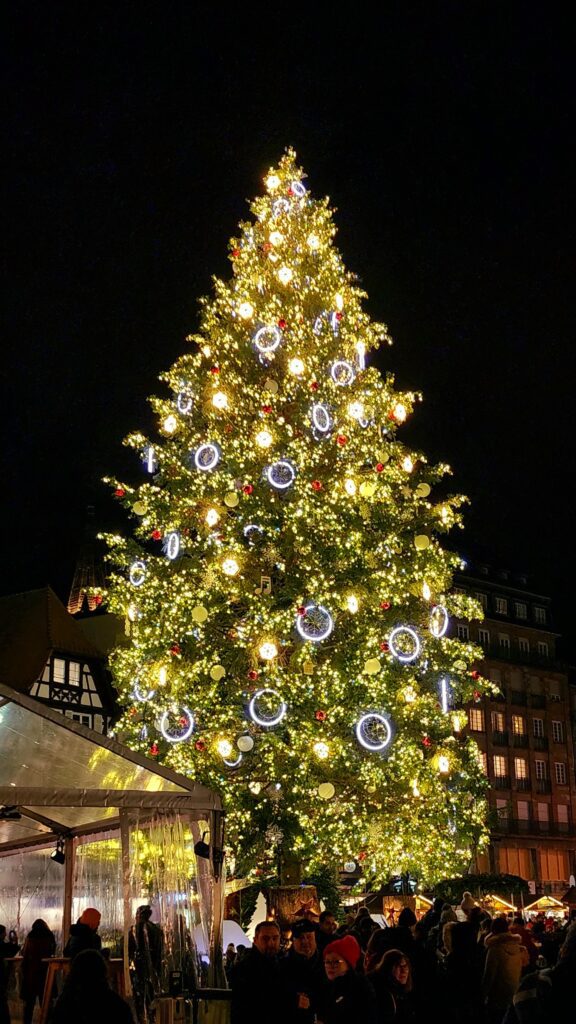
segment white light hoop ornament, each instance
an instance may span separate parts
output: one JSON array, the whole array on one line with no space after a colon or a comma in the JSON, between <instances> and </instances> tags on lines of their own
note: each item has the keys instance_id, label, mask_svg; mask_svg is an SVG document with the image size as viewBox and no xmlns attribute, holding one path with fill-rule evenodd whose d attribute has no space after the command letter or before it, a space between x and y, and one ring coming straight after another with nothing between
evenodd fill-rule
<instances>
[{"instance_id":1,"label":"white light hoop ornament","mask_svg":"<svg viewBox=\"0 0 576 1024\"><path fill-rule=\"evenodd\" d=\"M337 335L339 331L340 323L337 312L332 312L330 315L330 325L334 334Z\"/></svg>"},{"instance_id":2,"label":"white light hoop ornament","mask_svg":"<svg viewBox=\"0 0 576 1024\"><path fill-rule=\"evenodd\" d=\"M194 455L194 463L197 469L204 472L213 470L217 465L220 459L220 452L218 446L212 442L208 442L199 446Z\"/></svg>"},{"instance_id":3,"label":"white light hoop ornament","mask_svg":"<svg viewBox=\"0 0 576 1024\"><path fill-rule=\"evenodd\" d=\"M253 337L254 346L261 355L267 356L276 351L282 340L282 335L280 329L274 325L260 327Z\"/></svg>"},{"instance_id":4,"label":"white light hoop ornament","mask_svg":"<svg viewBox=\"0 0 576 1024\"><path fill-rule=\"evenodd\" d=\"M390 651L397 660L403 663L410 663L416 660L420 654L421 650L421 642L415 630L408 626L402 625L393 629L390 634L388 640ZM407 637L412 641L413 649L407 652L398 648L397 643L399 637Z\"/></svg>"},{"instance_id":5,"label":"white light hoop ornament","mask_svg":"<svg viewBox=\"0 0 576 1024\"><path fill-rule=\"evenodd\" d=\"M146 703L152 700L156 692L153 688L145 692L139 688L138 683L134 683L133 692L133 696L136 701Z\"/></svg>"},{"instance_id":6,"label":"white light hoop ornament","mask_svg":"<svg viewBox=\"0 0 576 1024\"><path fill-rule=\"evenodd\" d=\"M172 531L165 535L164 545L166 557L170 560L175 560L179 556L181 548L181 539L178 531Z\"/></svg>"},{"instance_id":7,"label":"white light hoop ornament","mask_svg":"<svg viewBox=\"0 0 576 1024\"><path fill-rule=\"evenodd\" d=\"M138 587L143 584L147 574L147 570L146 563L141 560L137 560L132 563L129 572L129 581L134 587Z\"/></svg>"},{"instance_id":8,"label":"white light hoop ornament","mask_svg":"<svg viewBox=\"0 0 576 1024\"><path fill-rule=\"evenodd\" d=\"M179 713L179 717L187 717L187 723L183 728L183 733L176 735L168 730L168 721L170 714L168 710L164 712L160 721L160 730L163 736L168 742L173 743L181 742L189 739L193 732L195 723L193 714L188 708L183 707Z\"/></svg>"},{"instance_id":9,"label":"white light hoop ornament","mask_svg":"<svg viewBox=\"0 0 576 1024\"><path fill-rule=\"evenodd\" d=\"M298 198L303 198L306 194L307 191L303 184L299 181L295 180L291 182L290 188L293 194Z\"/></svg>"},{"instance_id":10,"label":"white light hoop ornament","mask_svg":"<svg viewBox=\"0 0 576 1024\"><path fill-rule=\"evenodd\" d=\"M327 638L333 630L334 624L332 617L326 608L313 602L304 607L304 614L298 616L296 620L296 629L302 639L313 642L320 642Z\"/></svg>"},{"instance_id":11,"label":"white light hoop ornament","mask_svg":"<svg viewBox=\"0 0 576 1024\"><path fill-rule=\"evenodd\" d=\"M291 209L291 204L286 198L280 198L275 200L272 206L272 213L275 218L279 216L284 213L289 213Z\"/></svg>"},{"instance_id":12,"label":"white light hoop ornament","mask_svg":"<svg viewBox=\"0 0 576 1024\"><path fill-rule=\"evenodd\" d=\"M392 728L389 720L385 715L375 712L367 712L360 717L355 727L356 737L359 743L362 747L370 752L379 753L383 752L389 745L392 739Z\"/></svg>"},{"instance_id":13,"label":"white light hoop ornament","mask_svg":"<svg viewBox=\"0 0 576 1024\"><path fill-rule=\"evenodd\" d=\"M262 527L257 524L251 523L245 525L243 529L243 535L246 540L250 543L254 543L263 532Z\"/></svg>"},{"instance_id":14,"label":"white light hoop ornament","mask_svg":"<svg viewBox=\"0 0 576 1024\"><path fill-rule=\"evenodd\" d=\"M333 421L328 406L322 403L315 403L310 410L310 417L314 430L321 434L328 434L331 430L333 426Z\"/></svg>"},{"instance_id":15,"label":"white light hoop ornament","mask_svg":"<svg viewBox=\"0 0 576 1024\"><path fill-rule=\"evenodd\" d=\"M144 467L148 473L153 474L158 470L158 462L154 448L150 446L144 450L143 459Z\"/></svg>"},{"instance_id":16,"label":"white light hoop ornament","mask_svg":"<svg viewBox=\"0 0 576 1024\"><path fill-rule=\"evenodd\" d=\"M431 609L429 623L430 633L436 638L440 638L445 635L449 624L449 617L446 608L442 605L436 605Z\"/></svg>"},{"instance_id":17,"label":"white light hoop ornament","mask_svg":"<svg viewBox=\"0 0 576 1024\"><path fill-rule=\"evenodd\" d=\"M178 392L176 403L178 411L184 415L188 415L191 413L193 405L193 400L191 395L185 391Z\"/></svg>"},{"instance_id":18,"label":"white light hoop ornament","mask_svg":"<svg viewBox=\"0 0 576 1024\"><path fill-rule=\"evenodd\" d=\"M250 700L248 707L248 712L251 719L258 725L265 728L272 728L279 724L283 719L286 713L287 707L285 703L277 692L270 688L264 688L257 691ZM279 702L275 713L266 717L262 716L258 709L258 701L266 695L273 695Z\"/></svg>"},{"instance_id":19,"label":"white light hoop ornament","mask_svg":"<svg viewBox=\"0 0 576 1024\"><path fill-rule=\"evenodd\" d=\"M268 466L265 468L265 476L271 486L278 490L284 490L293 485L296 477L296 470L288 460L280 460Z\"/></svg>"},{"instance_id":20,"label":"white light hoop ornament","mask_svg":"<svg viewBox=\"0 0 576 1024\"><path fill-rule=\"evenodd\" d=\"M339 386L348 386L353 383L355 376L355 370L351 363L344 360L337 360L332 365L330 369L330 374L334 383Z\"/></svg>"},{"instance_id":21,"label":"white light hoop ornament","mask_svg":"<svg viewBox=\"0 0 576 1024\"><path fill-rule=\"evenodd\" d=\"M223 758L223 762L226 767L230 769L234 769L238 767L241 763L243 759L242 753L239 753L237 758L233 761L229 760L230 759Z\"/></svg>"},{"instance_id":22,"label":"white light hoop ornament","mask_svg":"<svg viewBox=\"0 0 576 1024\"><path fill-rule=\"evenodd\" d=\"M450 688L449 679L445 676L441 676L439 683L439 690L441 707L444 714L448 713L450 709Z\"/></svg>"}]
</instances>

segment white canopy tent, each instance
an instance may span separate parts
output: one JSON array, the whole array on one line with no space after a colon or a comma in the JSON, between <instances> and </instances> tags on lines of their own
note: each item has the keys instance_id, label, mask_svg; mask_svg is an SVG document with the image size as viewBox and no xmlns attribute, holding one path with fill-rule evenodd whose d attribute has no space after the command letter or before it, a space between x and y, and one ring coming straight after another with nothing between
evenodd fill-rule
<instances>
[{"instance_id":1,"label":"white canopy tent","mask_svg":"<svg viewBox=\"0 0 576 1024\"><path fill-rule=\"evenodd\" d=\"M196 857L196 877L191 892L172 892L173 914L184 920L175 903L198 906L211 956L207 979L212 985L220 981L220 951L222 939L223 883L222 875L223 815L219 794L141 756L114 740L76 723L32 699L0 684L0 897L10 889L8 883L3 884L3 866L18 853L20 863L26 863L26 855L42 849L53 851L58 842L65 858L63 863L62 934L65 939L71 923L77 858L86 842L116 836L123 920L125 975L128 982L128 932L132 921L135 896L143 903L148 892L134 892L134 868L140 868L141 851L135 851L134 838L149 821L169 822L171 829L163 843L163 832L156 831L158 858L168 862L174 835L174 821L186 823L196 843L206 829L209 833L210 858ZM178 888L188 890L187 879L178 875Z\"/></svg>"}]
</instances>

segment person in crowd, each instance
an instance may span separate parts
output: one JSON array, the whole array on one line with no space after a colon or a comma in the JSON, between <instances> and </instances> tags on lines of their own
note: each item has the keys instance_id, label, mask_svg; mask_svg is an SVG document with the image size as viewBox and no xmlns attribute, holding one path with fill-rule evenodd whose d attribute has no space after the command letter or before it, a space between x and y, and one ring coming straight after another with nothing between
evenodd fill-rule
<instances>
[{"instance_id":1,"label":"person in crowd","mask_svg":"<svg viewBox=\"0 0 576 1024\"><path fill-rule=\"evenodd\" d=\"M280 947L280 927L276 921L262 921L256 926L253 946L238 961L231 974L232 999L231 1004L231 1024L269 1024L275 1017L274 1009L283 999L278 955Z\"/></svg>"},{"instance_id":2,"label":"person in crowd","mask_svg":"<svg viewBox=\"0 0 576 1024\"><path fill-rule=\"evenodd\" d=\"M411 1024L417 1020L417 1011L412 992L413 982L410 961L401 950L393 949L387 951L378 965L367 974L367 978L374 988L378 1009L378 1016L379 1024Z\"/></svg>"},{"instance_id":3,"label":"person in crowd","mask_svg":"<svg viewBox=\"0 0 576 1024\"><path fill-rule=\"evenodd\" d=\"M163 933L161 928L151 920L152 908L148 905L141 905L136 912L135 924L131 929L129 935L129 956L136 1008L139 1021L143 1022L148 1020L150 1007L155 997L161 991L161 976L163 949Z\"/></svg>"},{"instance_id":4,"label":"person in crowd","mask_svg":"<svg viewBox=\"0 0 576 1024\"><path fill-rule=\"evenodd\" d=\"M236 957L235 964L241 961L246 952L247 948L245 944L239 943L236 948Z\"/></svg>"},{"instance_id":5,"label":"person in crowd","mask_svg":"<svg viewBox=\"0 0 576 1024\"><path fill-rule=\"evenodd\" d=\"M570 925L560 950L557 963L554 967L541 970L528 975L522 980L513 998L513 1004L506 1015L505 1020L506 1024L561 1024L574 1020L576 960L576 923Z\"/></svg>"},{"instance_id":6,"label":"person in crowd","mask_svg":"<svg viewBox=\"0 0 576 1024\"><path fill-rule=\"evenodd\" d=\"M224 969L228 980L230 980L231 972L236 961L236 949L234 943L229 943L226 948L224 959Z\"/></svg>"},{"instance_id":7,"label":"person in crowd","mask_svg":"<svg viewBox=\"0 0 576 1024\"><path fill-rule=\"evenodd\" d=\"M332 941L334 937L338 926L333 913L328 910L325 910L320 913L317 934L317 946L321 955L327 944Z\"/></svg>"},{"instance_id":8,"label":"person in crowd","mask_svg":"<svg viewBox=\"0 0 576 1024\"><path fill-rule=\"evenodd\" d=\"M500 1024L512 1000L520 981L523 961L522 949L527 959L527 951L521 945L520 936L509 932L507 917L499 916L492 921L492 929L485 939L486 957L481 987L485 1008L487 1024Z\"/></svg>"},{"instance_id":9,"label":"person in crowd","mask_svg":"<svg viewBox=\"0 0 576 1024\"><path fill-rule=\"evenodd\" d=\"M105 959L99 951L94 949L85 949L77 954L74 958L61 995L56 1002L50 1024L133 1024L132 1013L127 1003L111 989L108 981L107 966Z\"/></svg>"},{"instance_id":10,"label":"person in crowd","mask_svg":"<svg viewBox=\"0 0 576 1024\"><path fill-rule=\"evenodd\" d=\"M462 900L459 907L459 920L463 921L467 920L470 913L476 905L471 893L466 890L463 894Z\"/></svg>"},{"instance_id":11,"label":"person in crowd","mask_svg":"<svg viewBox=\"0 0 576 1024\"><path fill-rule=\"evenodd\" d=\"M422 923L427 933L429 933L431 929L438 926L440 921L440 917L443 910L447 905L442 897L435 897L432 906L422 918Z\"/></svg>"},{"instance_id":12,"label":"person in crowd","mask_svg":"<svg viewBox=\"0 0 576 1024\"><path fill-rule=\"evenodd\" d=\"M428 933L427 948L436 955L447 953L444 942L444 926L451 922L457 922L457 917L453 908L446 904L441 912L438 924L432 927Z\"/></svg>"},{"instance_id":13,"label":"person in crowd","mask_svg":"<svg viewBox=\"0 0 576 1024\"><path fill-rule=\"evenodd\" d=\"M365 951L367 947L371 934L379 927L374 920L373 920L367 907L361 907L358 911L352 928L350 934L354 936L359 944L362 950Z\"/></svg>"},{"instance_id":14,"label":"person in crowd","mask_svg":"<svg viewBox=\"0 0 576 1024\"><path fill-rule=\"evenodd\" d=\"M75 925L71 926L68 940L64 949L64 955L73 959L81 952L88 949L100 951L102 946L101 937L97 934L102 914L96 909L91 907L85 909Z\"/></svg>"},{"instance_id":15,"label":"person in crowd","mask_svg":"<svg viewBox=\"0 0 576 1024\"><path fill-rule=\"evenodd\" d=\"M475 957L476 951L470 941L470 931L466 922L458 921L444 924L443 941L446 953L441 962L441 970L440 985L444 990L449 1001L446 1005L445 1018L452 1024L470 1024L481 1020L482 1016L479 987L474 985L471 980L474 976Z\"/></svg>"},{"instance_id":16,"label":"person in crowd","mask_svg":"<svg viewBox=\"0 0 576 1024\"><path fill-rule=\"evenodd\" d=\"M526 927L523 919L521 915L517 915L513 918L513 922L509 929L510 933L520 935L521 943L526 949L528 954L529 962L526 968L524 968L524 973L528 973L535 970L538 954L538 948L535 943L531 933Z\"/></svg>"},{"instance_id":17,"label":"person in crowd","mask_svg":"<svg viewBox=\"0 0 576 1024\"><path fill-rule=\"evenodd\" d=\"M317 1016L317 1024L374 1024L378 1024L377 1006L373 989L365 977L356 971L361 955L361 947L353 935L346 935L327 945L324 951L324 966L328 983L322 997Z\"/></svg>"},{"instance_id":18,"label":"person in crowd","mask_svg":"<svg viewBox=\"0 0 576 1024\"><path fill-rule=\"evenodd\" d=\"M18 944L7 941L7 930L4 925L0 925L0 1024L10 1024L10 1014L8 1004L7 992L10 964L6 963L18 954L19 948Z\"/></svg>"},{"instance_id":19,"label":"person in crowd","mask_svg":"<svg viewBox=\"0 0 576 1024\"><path fill-rule=\"evenodd\" d=\"M20 968L20 996L24 1004L23 1009L23 1024L32 1024L34 1009L37 1000L41 1005L48 966L44 959L54 956L56 948L56 941L53 933L43 919L38 919L33 922L32 927L24 943Z\"/></svg>"},{"instance_id":20,"label":"person in crowd","mask_svg":"<svg viewBox=\"0 0 576 1024\"><path fill-rule=\"evenodd\" d=\"M286 999L285 1019L288 1024L313 1024L322 994L327 984L323 962L317 947L317 928L311 921L303 919L292 925L292 948L280 962L281 987Z\"/></svg>"}]
</instances>

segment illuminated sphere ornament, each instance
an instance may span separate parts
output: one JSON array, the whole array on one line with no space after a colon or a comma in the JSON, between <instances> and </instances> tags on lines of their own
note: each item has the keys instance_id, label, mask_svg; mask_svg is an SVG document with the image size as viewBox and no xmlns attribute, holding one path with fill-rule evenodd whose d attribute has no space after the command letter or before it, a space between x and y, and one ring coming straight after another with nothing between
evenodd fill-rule
<instances>
[{"instance_id":1,"label":"illuminated sphere ornament","mask_svg":"<svg viewBox=\"0 0 576 1024\"><path fill-rule=\"evenodd\" d=\"M212 400L212 404L217 410L222 410L228 407L228 397L225 392L219 391L213 395Z\"/></svg>"},{"instance_id":2,"label":"illuminated sphere ornament","mask_svg":"<svg viewBox=\"0 0 576 1024\"><path fill-rule=\"evenodd\" d=\"M160 721L160 730L165 740L171 743L177 743L189 739L193 732L194 728L194 716L186 706L175 712L171 710L166 710L163 714Z\"/></svg>"},{"instance_id":3,"label":"illuminated sphere ornament","mask_svg":"<svg viewBox=\"0 0 576 1024\"><path fill-rule=\"evenodd\" d=\"M392 731L389 719L385 715L375 712L369 712L362 715L356 725L356 736L358 741L362 747L371 752L383 752L390 744L392 737Z\"/></svg>"},{"instance_id":4,"label":"illuminated sphere ornament","mask_svg":"<svg viewBox=\"0 0 576 1024\"><path fill-rule=\"evenodd\" d=\"M218 522L220 518L218 511L215 509L209 509L206 514L205 519L207 525L211 527L215 526Z\"/></svg>"},{"instance_id":5,"label":"illuminated sphere ornament","mask_svg":"<svg viewBox=\"0 0 576 1024\"><path fill-rule=\"evenodd\" d=\"M163 428L164 432L170 435L176 431L178 426L178 422L176 418L173 414L169 414L165 419L163 423Z\"/></svg>"},{"instance_id":6,"label":"illuminated sphere ornament","mask_svg":"<svg viewBox=\"0 0 576 1024\"><path fill-rule=\"evenodd\" d=\"M444 755L440 755L438 758L438 769L440 773L444 774L448 773L450 769L450 765L448 757Z\"/></svg>"},{"instance_id":7,"label":"illuminated sphere ornament","mask_svg":"<svg viewBox=\"0 0 576 1024\"><path fill-rule=\"evenodd\" d=\"M132 563L129 572L129 581L133 586L138 587L142 585L146 577L147 571L145 562L141 560L137 560Z\"/></svg>"},{"instance_id":8,"label":"illuminated sphere ornament","mask_svg":"<svg viewBox=\"0 0 576 1024\"><path fill-rule=\"evenodd\" d=\"M279 269L277 277L282 284L287 285L292 281L293 277L293 271L288 267L284 266Z\"/></svg>"},{"instance_id":9,"label":"illuminated sphere ornament","mask_svg":"<svg viewBox=\"0 0 576 1024\"><path fill-rule=\"evenodd\" d=\"M318 236L314 234L310 234L307 238L307 245L311 251L317 251L320 247L320 240Z\"/></svg>"},{"instance_id":10,"label":"illuminated sphere ornament","mask_svg":"<svg viewBox=\"0 0 576 1024\"><path fill-rule=\"evenodd\" d=\"M328 744L322 741L319 741L313 744L313 752L320 760L324 760L328 758L330 753Z\"/></svg>"},{"instance_id":11,"label":"illuminated sphere ornament","mask_svg":"<svg viewBox=\"0 0 576 1024\"><path fill-rule=\"evenodd\" d=\"M403 423L407 417L407 411L405 406L401 403L397 403L393 410L394 419L399 423Z\"/></svg>"},{"instance_id":12,"label":"illuminated sphere ornament","mask_svg":"<svg viewBox=\"0 0 576 1024\"><path fill-rule=\"evenodd\" d=\"M354 614L358 611L359 605L358 598L354 595L349 595L347 598L347 607L350 612Z\"/></svg>"},{"instance_id":13,"label":"illuminated sphere ornament","mask_svg":"<svg viewBox=\"0 0 576 1024\"><path fill-rule=\"evenodd\" d=\"M402 467L405 472L410 473L414 470L414 465L413 461L410 456L406 456L402 462Z\"/></svg>"},{"instance_id":14,"label":"illuminated sphere ornament","mask_svg":"<svg viewBox=\"0 0 576 1024\"><path fill-rule=\"evenodd\" d=\"M222 563L222 570L225 575L231 576L235 576L239 571L239 565L236 559L230 557L225 559Z\"/></svg>"},{"instance_id":15,"label":"illuminated sphere ornament","mask_svg":"<svg viewBox=\"0 0 576 1024\"><path fill-rule=\"evenodd\" d=\"M254 313L254 309L251 303L245 300L238 308L238 313L241 318L245 320L251 319Z\"/></svg>"},{"instance_id":16,"label":"illuminated sphere ornament","mask_svg":"<svg viewBox=\"0 0 576 1024\"><path fill-rule=\"evenodd\" d=\"M192 620L198 623L203 623L208 617L208 612L206 608L202 605L198 605L193 608L191 614Z\"/></svg>"},{"instance_id":17,"label":"illuminated sphere ornament","mask_svg":"<svg viewBox=\"0 0 576 1024\"><path fill-rule=\"evenodd\" d=\"M369 675L376 675L380 671L381 667L381 663L378 658L371 658L367 659L364 665L364 672Z\"/></svg>"},{"instance_id":18,"label":"illuminated sphere ornament","mask_svg":"<svg viewBox=\"0 0 576 1024\"><path fill-rule=\"evenodd\" d=\"M267 430L261 430L256 434L255 439L256 443L260 448L264 449L268 448L272 445L273 441L273 437L271 433Z\"/></svg>"},{"instance_id":19,"label":"illuminated sphere ornament","mask_svg":"<svg viewBox=\"0 0 576 1024\"><path fill-rule=\"evenodd\" d=\"M277 190L279 187L281 182L279 176L275 174L270 174L267 178L265 183L267 190L272 192Z\"/></svg>"},{"instance_id":20,"label":"illuminated sphere ornament","mask_svg":"<svg viewBox=\"0 0 576 1024\"><path fill-rule=\"evenodd\" d=\"M225 668L221 665L217 664L212 667L210 671L210 677L215 681L219 681L225 677L226 673Z\"/></svg>"},{"instance_id":21,"label":"illuminated sphere ornament","mask_svg":"<svg viewBox=\"0 0 576 1024\"><path fill-rule=\"evenodd\" d=\"M414 537L414 545L417 550L426 550L430 545L430 539L428 535L424 534L419 534Z\"/></svg>"},{"instance_id":22,"label":"illuminated sphere ornament","mask_svg":"<svg viewBox=\"0 0 576 1024\"><path fill-rule=\"evenodd\" d=\"M229 740L223 739L217 742L217 748L218 752L223 759L230 758L233 751L233 747Z\"/></svg>"},{"instance_id":23,"label":"illuminated sphere ornament","mask_svg":"<svg viewBox=\"0 0 576 1024\"><path fill-rule=\"evenodd\" d=\"M314 642L320 642L324 640L332 633L334 626L333 619L329 612L324 606L313 603L310 603L304 607L304 613L298 616L296 620L296 629L303 640Z\"/></svg>"},{"instance_id":24,"label":"illuminated sphere ornament","mask_svg":"<svg viewBox=\"0 0 576 1024\"><path fill-rule=\"evenodd\" d=\"M209 442L200 445L194 454L194 463L197 469L204 472L213 470L218 464L220 457L220 452L218 446L213 443Z\"/></svg>"},{"instance_id":25,"label":"illuminated sphere ornament","mask_svg":"<svg viewBox=\"0 0 576 1024\"><path fill-rule=\"evenodd\" d=\"M262 659L270 661L277 657L278 653L278 646L272 641L264 641L259 648L259 654Z\"/></svg>"},{"instance_id":26,"label":"illuminated sphere ornament","mask_svg":"<svg viewBox=\"0 0 576 1024\"><path fill-rule=\"evenodd\" d=\"M238 738L236 744L239 750L243 753L247 753L251 751L254 746L254 742L253 738L249 735L243 735Z\"/></svg>"},{"instance_id":27,"label":"illuminated sphere ornament","mask_svg":"<svg viewBox=\"0 0 576 1024\"><path fill-rule=\"evenodd\" d=\"M355 370L351 363L343 360L337 360L332 365L330 369L330 374L334 383L339 386L347 386L353 383L355 376Z\"/></svg>"},{"instance_id":28,"label":"illuminated sphere ornament","mask_svg":"<svg viewBox=\"0 0 576 1024\"><path fill-rule=\"evenodd\" d=\"M281 245L284 240L284 237L281 232L275 230L270 233L269 237L269 241L272 245L277 246Z\"/></svg>"},{"instance_id":29,"label":"illuminated sphere ornament","mask_svg":"<svg viewBox=\"0 0 576 1024\"><path fill-rule=\"evenodd\" d=\"M355 860L350 860L345 862L343 866L346 873L353 873L356 869L357 865Z\"/></svg>"},{"instance_id":30,"label":"illuminated sphere ornament","mask_svg":"<svg viewBox=\"0 0 576 1024\"><path fill-rule=\"evenodd\" d=\"M437 605L432 608L430 615L429 627L432 635L437 638L443 637L446 633L449 623L449 617L446 608L442 605Z\"/></svg>"},{"instance_id":31,"label":"illuminated sphere ornament","mask_svg":"<svg viewBox=\"0 0 576 1024\"><path fill-rule=\"evenodd\" d=\"M240 499L237 492L230 492L225 495L224 502L227 507L232 508L236 507L239 503Z\"/></svg>"},{"instance_id":32,"label":"illuminated sphere ornament","mask_svg":"<svg viewBox=\"0 0 576 1024\"><path fill-rule=\"evenodd\" d=\"M266 467L265 474L266 478L272 487L278 490L284 490L293 485L296 477L296 470L289 460L282 459Z\"/></svg>"},{"instance_id":33,"label":"illuminated sphere ornament","mask_svg":"<svg viewBox=\"0 0 576 1024\"><path fill-rule=\"evenodd\" d=\"M317 790L319 795L321 799L325 800L329 800L333 798L335 794L335 788L333 784L329 782L324 782L319 785Z\"/></svg>"},{"instance_id":34,"label":"illuminated sphere ornament","mask_svg":"<svg viewBox=\"0 0 576 1024\"><path fill-rule=\"evenodd\" d=\"M303 360L297 357L293 357L289 362L288 368L291 374L295 376L301 376L304 372L305 366Z\"/></svg>"},{"instance_id":35,"label":"illuminated sphere ornament","mask_svg":"<svg viewBox=\"0 0 576 1024\"><path fill-rule=\"evenodd\" d=\"M394 657L399 661L403 663L411 663L417 659L421 650L421 645L419 637L414 629L404 624L393 629L389 637L389 648Z\"/></svg>"},{"instance_id":36,"label":"illuminated sphere ornament","mask_svg":"<svg viewBox=\"0 0 576 1024\"><path fill-rule=\"evenodd\" d=\"M249 702L248 711L250 718L258 725L265 728L271 728L279 724L285 716L287 710L286 705L279 695L275 690L268 688L264 688L257 691Z\"/></svg>"}]
</instances>

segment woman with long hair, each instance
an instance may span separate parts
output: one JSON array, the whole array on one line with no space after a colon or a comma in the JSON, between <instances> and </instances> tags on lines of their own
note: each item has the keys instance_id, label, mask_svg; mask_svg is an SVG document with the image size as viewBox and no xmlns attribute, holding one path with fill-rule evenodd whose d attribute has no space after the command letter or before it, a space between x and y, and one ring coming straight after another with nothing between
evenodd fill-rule
<instances>
[{"instance_id":1,"label":"woman with long hair","mask_svg":"<svg viewBox=\"0 0 576 1024\"><path fill-rule=\"evenodd\" d=\"M411 1024L416 1021L416 1011L412 993L413 985L411 964L409 959L401 950L394 949L386 951L379 963L365 975L375 991L379 1012L379 1019L382 1024Z\"/></svg>"},{"instance_id":2,"label":"woman with long hair","mask_svg":"<svg viewBox=\"0 0 576 1024\"><path fill-rule=\"evenodd\" d=\"M44 989L48 965L42 961L54 955L56 947L56 941L53 933L43 919L36 919L24 943L20 968L20 996L24 1004L23 1011L23 1024L31 1024L33 1017L36 1000L41 1003Z\"/></svg>"}]
</instances>

